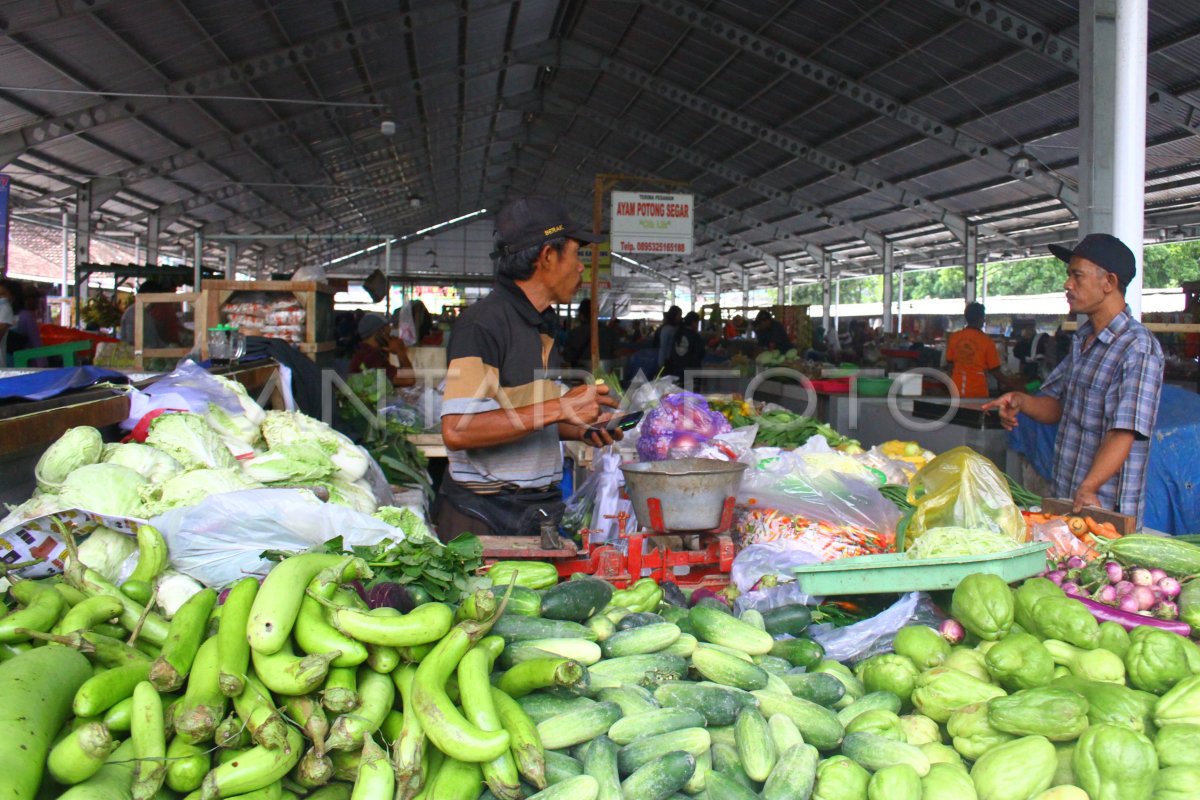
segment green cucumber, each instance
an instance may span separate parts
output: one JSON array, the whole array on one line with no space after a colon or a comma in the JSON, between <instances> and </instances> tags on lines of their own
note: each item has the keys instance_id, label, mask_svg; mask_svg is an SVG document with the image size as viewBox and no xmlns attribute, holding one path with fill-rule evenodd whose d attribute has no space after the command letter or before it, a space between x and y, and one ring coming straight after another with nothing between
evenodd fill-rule
<instances>
[{"instance_id":1,"label":"green cucumber","mask_svg":"<svg viewBox=\"0 0 1200 800\"><path fill-rule=\"evenodd\" d=\"M509 669L516 664L527 660L558 657L570 659L589 667L602 659L602 650L595 642L580 638L548 638L526 640L506 645L496 664L503 669Z\"/></svg>"},{"instance_id":2,"label":"green cucumber","mask_svg":"<svg viewBox=\"0 0 1200 800\"><path fill-rule=\"evenodd\" d=\"M601 644L601 650L606 658L648 654L660 651L675 643L681 636L679 628L674 624L662 622L649 624L633 628L622 629L618 625L618 630Z\"/></svg>"},{"instance_id":3,"label":"green cucumber","mask_svg":"<svg viewBox=\"0 0 1200 800\"><path fill-rule=\"evenodd\" d=\"M844 734L844 728L836 713L829 709L798 697L790 697L762 690L750 693L758 700L761 713L768 718L777 713L783 713L793 722L800 731L806 742L823 751L832 750L838 746Z\"/></svg>"},{"instance_id":4,"label":"green cucumber","mask_svg":"<svg viewBox=\"0 0 1200 800\"><path fill-rule=\"evenodd\" d=\"M699 711L689 708L656 708L656 709L624 717L618 720L609 728L608 737L618 745L627 745L640 739L690 728L700 728L705 726L707 720Z\"/></svg>"},{"instance_id":5,"label":"green cucumber","mask_svg":"<svg viewBox=\"0 0 1200 800\"><path fill-rule=\"evenodd\" d=\"M814 787L819 756L816 748L808 744L798 744L781 754L763 788L762 795L763 800L788 800L799 797L809 797Z\"/></svg>"},{"instance_id":6,"label":"green cucumber","mask_svg":"<svg viewBox=\"0 0 1200 800\"><path fill-rule=\"evenodd\" d=\"M787 635L798 637L802 635L811 623L812 617L811 611L808 606L797 604L791 604L770 609L762 613L767 632L774 636Z\"/></svg>"},{"instance_id":7,"label":"green cucumber","mask_svg":"<svg viewBox=\"0 0 1200 800\"><path fill-rule=\"evenodd\" d=\"M735 741L739 758L748 776L753 780L761 782L767 780L776 763L777 755L773 740L766 720L756 708L746 707L741 710L735 723Z\"/></svg>"},{"instance_id":8,"label":"green cucumber","mask_svg":"<svg viewBox=\"0 0 1200 800\"><path fill-rule=\"evenodd\" d=\"M617 761L618 747L609 737L601 735L592 742L584 759L584 774L595 778L598 785L597 800L623 800Z\"/></svg>"},{"instance_id":9,"label":"green cucumber","mask_svg":"<svg viewBox=\"0 0 1200 800\"><path fill-rule=\"evenodd\" d=\"M550 620L511 613L506 613L498 618L489 632L493 635L500 636L508 643L530 640L553 638L578 638L595 641L596 634L586 626L573 622L562 620Z\"/></svg>"},{"instance_id":10,"label":"green cucumber","mask_svg":"<svg viewBox=\"0 0 1200 800\"><path fill-rule=\"evenodd\" d=\"M696 770L696 759L690 754L680 750L676 750L644 765L623 781L621 788L625 800L666 800L685 786Z\"/></svg>"},{"instance_id":11,"label":"green cucumber","mask_svg":"<svg viewBox=\"0 0 1200 800\"><path fill-rule=\"evenodd\" d=\"M773 641L769 654L786 660L795 667L811 669L819 664L824 657L824 648L819 644L809 639L800 638Z\"/></svg>"},{"instance_id":12,"label":"green cucumber","mask_svg":"<svg viewBox=\"0 0 1200 800\"><path fill-rule=\"evenodd\" d=\"M759 800L759 796L741 783L718 770L714 770L709 774L706 784L705 800Z\"/></svg>"},{"instance_id":13,"label":"green cucumber","mask_svg":"<svg viewBox=\"0 0 1200 800\"><path fill-rule=\"evenodd\" d=\"M529 797L529 800L598 800L600 787L595 778L590 775L578 774L566 778Z\"/></svg>"},{"instance_id":14,"label":"green cucumber","mask_svg":"<svg viewBox=\"0 0 1200 800\"><path fill-rule=\"evenodd\" d=\"M770 653L775 641L770 634L735 618L731 615L707 606L697 606L691 610L690 618L701 640L734 648L751 655L760 655Z\"/></svg>"},{"instance_id":15,"label":"green cucumber","mask_svg":"<svg viewBox=\"0 0 1200 800\"><path fill-rule=\"evenodd\" d=\"M766 688L768 681L768 674L762 668L710 647L701 645L697 647L691 658L692 666L701 676L712 682L748 691Z\"/></svg>"},{"instance_id":16,"label":"green cucumber","mask_svg":"<svg viewBox=\"0 0 1200 800\"><path fill-rule=\"evenodd\" d=\"M585 624L595 635L596 641L602 642L614 635L617 629L615 624L604 614L597 614L588 619Z\"/></svg>"},{"instance_id":17,"label":"green cucumber","mask_svg":"<svg viewBox=\"0 0 1200 800\"><path fill-rule=\"evenodd\" d=\"M1200 546L1171 537L1144 535L1129 535L1109 542L1105 548L1107 555L1125 565L1161 569L1173 576L1190 576L1200 573Z\"/></svg>"},{"instance_id":18,"label":"green cucumber","mask_svg":"<svg viewBox=\"0 0 1200 800\"><path fill-rule=\"evenodd\" d=\"M549 718L575 710L595 706L596 702L589 698L583 697L570 697L551 694L541 690L519 698L514 698L525 713L536 723Z\"/></svg>"},{"instance_id":19,"label":"green cucumber","mask_svg":"<svg viewBox=\"0 0 1200 800\"><path fill-rule=\"evenodd\" d=\"M541 600L541 613L544 618L554 620L568 620L583 622L607 605L612 597L613 587L605 581L591 578L565 581L547 589L543 594Z\"/></svg>"},{"instance_id":20,"label":"green cucumber","mask_svg":"<svg viewBox=\"0 0 1200 800\"><path fill-rule=\"evenodd\" d=\"M782 658L769 655L752 656L752 663L758 666L768 673L773 675L782 676L788 673L794 667L789 662Z\"/></svg>"},{"instance_id":21,"label":"green cucumber","mask_svg":"<svg viewBox=\"0 0 1200 800\"><path fill-rule=\"evenodd\" d=\"M661 624L668 621L659 614L651 612L633 612L623 617L617 624L617 630L619 631L656 624Z\"/></svg>"},{"instance_id":22,"label":"green cucumber","mask_svg":"<svg viewBox=\"0 0 1200 800\"><path fill-rule=\"evenodd\" d=\"M795 696L825 707L832 707L844 697L846 692L845 685L833 675L826 673L795 673L789 672L780 677Z\"/></svg>"},{"instance_id":23,"label":"green cucumber","mask_svg":"<svg viewBox=\"0 0 1200 800\"><path fill-rule=\"evenodd\" d=\"M763 614L756 609L751 608L744 611L737 615L739 620L748 624L760 630L767 631Z\"/></svg>"},{"instance_id":24,"label":"green cucumber","mask_svg":"<svg viewBox=\"0 0 1200 800\"><path fill-rule=\"evenodd\" d=\"M699 712L705 716L708 725L732 725L742 707L755 705L754 695L738 689L710 682L689 682L674 681L661 684L655 691L655 699L665 707L677 707L690 708Z\"/></svg>"},{"instance_id":25,"label":"green cucumber","mask_svg":"<svg viewBox=\"0 0 1200 800\"><path fill-rule=\"evenodd\" d=\"M623 717L633 716L642 713L657 710L661 707L654 698L652 693L640 686L631 685L617 687L605 688L599 691L597 697L599 701L611 701L617 703L621 708Z\"/></svg>"},{"instance_id":26,"label":"green cucumber","mask_svg":"<svg viewBox=\"0 0 1200 800\"><path fill-rule=\"evenodd\" d=\"M597 691L606 688L628 685L652 688L665 681L676 681L686 676L688 667L686 659L678 656L655 653L654 654L636 655L607 659L589 666L589 674L592 688Z\"/></svg>"},{"instance_id":27,"label":"green cucumber","mask_svg":"<svg viewBox=\"0 0 1200 800\"><path fill-rule=\"evenodd\" d=\"M918 747L882 736L866 732L857 732L846 735L842 743L842 754L854 761L871 772L899 764L909 764L921 778L928 774L931 765L927 755Z\"/></svg>"},{"instance_id":28,"label":"green cucumber","mask_svg":"<svg viewBox=\"0 0 1200 800\"><path fill-rule=\"evenodd\" d=\"M621 716L621 708L615 702L601 702L586 708L578 709L554 716L537 723L537 731L546 750L556 750L586 742L606 732Z\"/></svg>"},{"instance_id":29,"label":"green cucumber","mask_svg":"<svg viewBox=\"0 0 1200 800\"><path fill-rule=\"evenodd\" d=\"M698 644L696 637L689 633L681 632L679 637L674 643L658 652L665 654L674 655L686 658L690 657L694 652Z\"/></svg>"},{"instance_id":30,"label":"green cucumber","mask_svg":"<svg viewBox=\"0 0 1200 800\"><path fill-rule=\"evenodd\" d=\"M541 594L536 590L524 586L514 585L505 608L505 613L535 618L541 616Z\"/></svg>"},{"instance_id":31,"label":"green cucumber","mask_svg":"<svg viewBox=\"0 0 1200 800\"><path fill-rule=\"evenodd\" d=\"M856 717L868 711L875 710L885 710L899 715L902 704L900 698L891 692L885 691L876 691L865 695L839 711L837 715L844 726L849 724Z\"/></svg>"},{"instance_id":32,"label":"green cucumber","mask_svg":"<svg viewBox=\"0 0 1200 800\"><path fill-rule=\"evenodd\" d=\"M575 776L583 774L583 764L576 759L564 753L548 750L545 753L546 782L550 785L561 783Z\"/></svg>"}]
</instances>

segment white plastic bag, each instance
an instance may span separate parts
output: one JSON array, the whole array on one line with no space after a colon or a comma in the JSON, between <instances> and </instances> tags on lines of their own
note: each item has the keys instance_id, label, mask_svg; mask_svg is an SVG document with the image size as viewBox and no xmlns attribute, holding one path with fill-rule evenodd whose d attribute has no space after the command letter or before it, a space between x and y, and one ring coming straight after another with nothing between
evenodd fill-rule
<instances>
[{"instance_id":1,"label":"white plastic bag","mask_svg":"<svg viewBox=\"0 0 1200 800\"><path fill-rule=\"evenodd\" d=\"M819 602L820 598L808 595L801 590L790 570L795 567L820 562L819 556L806 550L789 546L785 543L749 545L735 557L731 571L731 581L741 593L735 601L735 608L739 613L750 608L761 612L780 606L794 604L812 605ZM780 577L778 584L769 588L755 588L763 577L773 575Z\"/></svg>"},{"instance_id":2,"label":"white plastic bag","mask_svg":"<svg viewBox=\"0 0 1200 800\"><path fill-rule=\"evenodd\" d=\"M903 627L913 624L924 624L936 627L944 617L926 593L914 592L904 595L894 604L875 616L852 625L839 628L829 624L814 625L807 629L806 634L824 647L826 659L844 662L857 662L874 655L891 651L895 634Z\"/></svg>"},{"instance_id":3,"label":"white plastic bag","mask_svg":"<svg viewBox=\"0 0 1200 800\"><path fill-rule=\"evenodd\" d=\"M296 489L256 489L209 496L198 505L175 509L152 519L151 523L161 532L167 544L172 564L177 570L209 586L222 587L248 575L265 575L272 563L261 556L264 551L273 550L296 552L311 549L338 534L342 535L345 546L374 544L385 539L403 540L403 533L382 521L344 506L319 501L308 491Z\"/></svg>"},{"instance_id":4,"label":"white plastic bag","mask_svg":"<svg viewBox=\"0 0 1200 800\"><path fill-rule=\"evenodd\" d=\"M208 413L210 403L216 404L231 414L240 415L244 413L243 405L236 394L191 360L185 359L180 362L174 370L141 390L135 389L130 390L130 412L128 418L120 424L121 428L131 431L147 413L157 409L189 411L200 414Z\"/></svg>"}]
</instances>

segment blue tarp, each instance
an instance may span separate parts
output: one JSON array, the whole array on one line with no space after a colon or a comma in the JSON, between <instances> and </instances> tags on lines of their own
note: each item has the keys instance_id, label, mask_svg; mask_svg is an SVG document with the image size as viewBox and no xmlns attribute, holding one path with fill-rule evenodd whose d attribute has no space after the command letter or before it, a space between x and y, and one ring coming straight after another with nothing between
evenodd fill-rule
<instances>
[{"instance_id":1,"label":"blue tarp","mask_svg":"<svg viewBox=\"0 0 1200 800\"><path fill-rule=\"evenodd\" d=\"M103 368L91 366L80 366L40 370L26 374L0 379L0 400L42 400L59 395L72 390L83 388L99 383L107 382L128 384L128 376L123 373Z\"/></svg>"},{"instance_id":2,"label":"blue tarp","mask_svg":"<svg viewBox=\"0 0 1200 800\"><path fill-rule=\"evenodd\" d=\"M1162 390L1155 432L1152 437L1147 470L1143 526L1171 534L1200 533L1200 432L1200 394L1167 384ZM1022 415L1017 429L1009 434L1009 448L1024 455L1038 473L1049 481L1052 472L1057 425L1044 425Z\"/></svg>"}]
</instances>

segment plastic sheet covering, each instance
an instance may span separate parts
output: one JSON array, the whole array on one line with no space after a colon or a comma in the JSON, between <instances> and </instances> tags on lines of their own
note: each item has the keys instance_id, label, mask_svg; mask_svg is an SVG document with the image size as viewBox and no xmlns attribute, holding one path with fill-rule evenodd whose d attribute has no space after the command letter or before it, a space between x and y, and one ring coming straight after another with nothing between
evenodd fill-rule
<instances>
[{"instance_id":1,"label":"plastic sheet covering","mask_svg":"<svg viewBox=\"0 0 1200 800\"><path fill-rule=\"evenodd\" d=\"M925 625L936 628L944 617L926 593L913 592L904 595L894 604L875 616L849 626L838 628L830 624L812 625L805 633L824 648L826 659L847 662L857 662L875 655L891 651L895 634L906 625Z\"/></svg>"},{"instance_id":2,"label":"plastic sheet covering","mask_svg":"<svg viewBox=\"0 0 1200 800\"><path fill-rule=\"evenodd\" d=\"M10 377L0 378L0 400L44 400L67 392L101 383L128 383L128 376L120 372L93 366L81 366L39 370Z\"/></svg>"},{"instance_id":3,"label":"plastic sheet covering","mask_svg":"<svg viewBox=\"0 0 1200 800\"><path fill-rule=\"evenodd\" d=\"M1176 386L1164 385L1162 390L1155 432L1152 437L1147 469L1143 523L1145 527L1171 534L1200 533L1200 460L1194 456L1200 449L1200 395ZM1022 415L1018 427L1009 435L1008 445L1011 450L1023 454L1039 475L1048 480L1052 476L1057 425L1044 425Z\"/></svg>"}]
</instances>

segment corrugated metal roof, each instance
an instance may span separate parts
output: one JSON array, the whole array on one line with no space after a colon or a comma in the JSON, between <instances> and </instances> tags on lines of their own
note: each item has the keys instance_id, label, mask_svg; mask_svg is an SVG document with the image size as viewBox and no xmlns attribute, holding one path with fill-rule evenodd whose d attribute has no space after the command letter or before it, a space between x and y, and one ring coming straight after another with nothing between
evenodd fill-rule
<instances>
[{"instance_id":1,"label":"corrugated metal roof","mask_svg":"<svg viewBox=\"0 0 1200 800\"><path fill-rule=\"evenodd\" d=\"M803 244L835 248L844 258L878 262L865 238L893 237L913 260L922 246L943 255L957 246L938 216L998 222L982 231L982 251L1071 218L1041 185L1009 176L1004 152L1026 154L1048 177L1074 187L1078 93L1072 68L973 19L970 5L934 0L798 0L784 4L726 0L464 0L339 0L333 3L246 3L235 0L99 0L91 4L12 0L0 14L0 155L15 184L14 206L58 217L54 204L74 208L74 187L97 178L118 178L119 190L99 205L104 224L144 232L146 211L186 200L195 205L163 222L169 234L356 232L400 235L528 192L562 193L585 215L597 172L630 171L685 182L698 196L698 220L736 235L741 253L699 235L697 254L678 268L701 274L711 260L758 262L760 250L794 257L800 274L815 268ZM1152 111L1147 123L1147 198L1153 217L1200 224L1200 138ZM1200 109L1200 5L1182 0L1162 0L1150 6L1150 81ZM1078 7L1072 0L1002 0L998 9L1021 15L1069 44L1078 38ZM246 260L268 250L281 264L336 257L352 244L263 242L242 248ZM974 158L946 137L896 117L893 100L1001 153L999 159ZM397 126L391 139L379 133L385 118Z\"/></svg>"}]
</instances>

